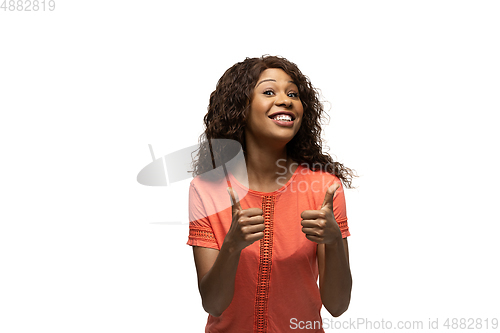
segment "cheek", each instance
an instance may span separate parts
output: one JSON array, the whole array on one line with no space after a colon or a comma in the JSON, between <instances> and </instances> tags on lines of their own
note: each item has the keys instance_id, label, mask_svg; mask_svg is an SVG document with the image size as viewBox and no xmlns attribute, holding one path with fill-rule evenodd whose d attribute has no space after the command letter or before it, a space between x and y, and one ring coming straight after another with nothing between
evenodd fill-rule
<instances>
[{"instance_id":1,"label":"cheek","mask_svg":"<svg viewBox=\"0 0 500 333\"><path fill-rule=\"evenodd\" d=\"M298 125L299 128L303 125L304 121L304 114L302 111L300 114L300 121Z\"/></svg>"},{"instance_id":2,"label":"cheek","mask_svg":"<svg viewBox=\"0 0 500 333\"><path fill-rule=\"evenodd\" d=\"M301 102L299 107L297 109L298 113L302 116L303 116L305 107L304 108L304 104Z\"/></svg>"},{"instance_id":3,"label":"cheek","mask_svg":"<svg viewBox=\"0 0 500 333\"><path fill-rule=\"evenodd\" d=\"M298 124L297 131L299 130L302 125L303 121L302 118Z\"/></svg>"},{"instance_id":4,"label":"cheek","mask_svg":"<svg viewBox=\"0 0 500 333\"><path fill-rule=\"evenodd\" d=\"M299 110L298 112L300 116L301 122L303 121L304 117L304 113L303 109Z\"/></svg>"}]
</instances>

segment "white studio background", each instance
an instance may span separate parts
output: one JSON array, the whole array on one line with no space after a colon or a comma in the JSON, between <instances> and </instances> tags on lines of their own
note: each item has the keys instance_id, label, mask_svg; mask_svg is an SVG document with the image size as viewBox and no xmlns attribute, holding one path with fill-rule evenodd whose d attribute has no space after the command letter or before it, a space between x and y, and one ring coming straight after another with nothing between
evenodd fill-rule
<instances>
[{"instance_id":1,"label":"white studio background","mask_svg":"<svg viewBox=\"0 0 500 333\"><path fill-rule=\"evenodd\" d=\"M364 318L373 321L423 320L427 326L428 319L499 317L498 226L500 219L496 204L499 198L498 122L500 81L500 4L496 1L256 1L250 2L80 1L56 0L56 10L33 12L0 10L0 143L3 156L1 164L0 285L0 332L203 332L206 319L198 293L191 249L187 244L187 180L167 187L147 187L136 183L137 173L152 160L148 143L158 157L197 143L210 93L225 70L240 60L265 54L281 55L296 63L329 102L331 121L325 128L325 138L335 158L358 171L357 189L346 191L351 263L354 284L350 309L337 320Z\"/></svg>"}]
</instances>

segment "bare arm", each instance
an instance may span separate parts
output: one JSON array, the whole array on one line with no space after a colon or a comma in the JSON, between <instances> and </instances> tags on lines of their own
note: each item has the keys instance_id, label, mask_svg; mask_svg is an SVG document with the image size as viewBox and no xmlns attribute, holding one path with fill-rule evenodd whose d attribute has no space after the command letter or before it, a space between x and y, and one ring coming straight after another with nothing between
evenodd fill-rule
<instances>
[{"instance_id":1,"label":"bare arm","mask_svg":"<svg viewBox=\"0 0 500 333\"><path fill-rule=\"evenodd\" d=\"M349 259L347 237L333 244L318 244L318 251L317 251L319 270L319 281L321 298L325 307L333 317L337 317L347 310L350 302L352 283L352 279L349 264Z\"/></svg>"},{"instance_id":2,"label":"bare arm","mask_svg":"<svg viewBox=\"0 0 500 333\"><path fill-rule=\"evenodd\" d=\"M193 251L198 278L198 286L202 300L204 310L214 316L220 316L224 310L228 307L232 300L234 292L234 288L235 278L241 252L231 251L228 247L222 246L220 251L214 249L194 246Z\"/></svg>"},{"instance_id":3,"label":"bare arm","mask_svg":"<svg viewBox=\"0 0 500 333\"><path fill-rule=\"evenodd\" d=\"M193 247L193 252L198 278L198 285L202 301L203 307L205 311L216 317L220 316L231 303L234 293L235 278L241 252L245 247L262 238L264 235L263 231L265 227L261 208L256 208L242 209L237 198L236 194L229 190L232 200L232 224L225 238L220 250L201 247Z\"/></svg>"},{"instance_id":4,"label":"bare arm","mask_svg":"<svg viewBox=\"0 0 500 333\"><path fill-rule=\"evenodd\" d=\"M335 219L333 212L333 197L340 184L334 184L327 190L323 204L319 210L306 210L301 213L303 230L308 239L318 244L317 248L317 252L319 272L319 281L322 303L332 316L337 317L347 310L349 305L352 285L352 279L349 264L347 239L343 239L339 226Z\"/></svg>"}]
</instances>

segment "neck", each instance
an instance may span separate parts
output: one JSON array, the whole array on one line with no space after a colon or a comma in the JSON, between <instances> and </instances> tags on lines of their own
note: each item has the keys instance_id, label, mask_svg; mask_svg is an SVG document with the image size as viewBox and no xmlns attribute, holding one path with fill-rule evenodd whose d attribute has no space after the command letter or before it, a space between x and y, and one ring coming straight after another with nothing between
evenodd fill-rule
<instances>
[{"instance_id":1,"label":"neck","mask_svg":"<svg viewBox=\"0 0 500 333\"><path fill-rule=\"evenodd\" d=\"M263 192L272 192L280 188L288 181L295 170L291 170L290 165L293 161L287 157L286 146L274 147L269 145L259 146L254 142L248 143L247 141L246 154L246 162L249 184L249 188L255 190Z\"/></svg>"}]
</instances>

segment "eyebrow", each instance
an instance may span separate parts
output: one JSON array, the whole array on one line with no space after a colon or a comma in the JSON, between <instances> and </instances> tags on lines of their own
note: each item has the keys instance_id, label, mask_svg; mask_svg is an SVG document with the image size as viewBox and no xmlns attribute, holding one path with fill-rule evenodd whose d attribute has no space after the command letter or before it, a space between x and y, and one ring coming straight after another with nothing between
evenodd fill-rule
<instances>
[{"instance_id":1,"label":"eyebrow","mask_svg":"<svg viewBox=\"0 0 500 333\"><path fill-rule=\"evenodd\" d=\"M258 87L261 83L265 82L270 81L276 82L276 80L272 79L265 79L261 81L255 86ZM293 81L288 81L288 82L296 85L297 84Z\"/></svg>"}]
</instances>

